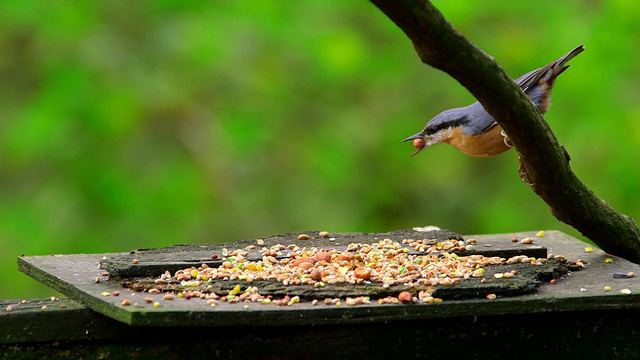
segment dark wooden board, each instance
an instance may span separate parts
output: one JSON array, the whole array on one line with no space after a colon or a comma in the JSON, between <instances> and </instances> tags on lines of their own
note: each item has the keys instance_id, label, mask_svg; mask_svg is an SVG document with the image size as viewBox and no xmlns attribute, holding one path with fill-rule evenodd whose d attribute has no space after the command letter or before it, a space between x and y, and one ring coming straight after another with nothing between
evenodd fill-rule
<instances>
[{"instance_id":1,"label":"dark wooden board","mask_svg":"<svg viewBox=\"0 0 640 360\"><path fill-rule=\"evenodd\" d=\"M98 339L110 339L136 335L137 330L95 312L73 300L63 297L59 297L44 299L0 300L0 344L6 344L50 342L56 343L62 341L78 340L82 341ZM35 358L29 353L28 358ZM12 355L11 359L20 358ZM4 358L0 354L0 359Z\"/></svg>"},{"instance_id":2,"label":"dark wooden board","mask_svg":"<svg viewBox=\"0 0 640 360\"><path fill-rule=\"evenodd\" d=\"M536 238L534 232L475 236L480 246L490 248L512 245L511 238L533 237L538 245L548 248L552 253L565 255L570 260L585 259L588 263L586 269L571 274L554 285L545 284L532 293L513 297L500 297L494 301L481 298L461 300L446 300L439 304L381 305L373 302L367 305L337 307L321 304L314 306L309 302L303 302L290 306L280 307L255 303L244 303L232 304L221 302L215 307L209 306L205 301L180 299L172 301L162 301L162 294L135 293L131 289L118 288L111 282L94 282L94 277L101 277L102 270L97 267L103 257L111 258L121 257L125 254L25 256L19 258L18 264L21 271L96 311L131 325L178 326L245 326L364 323L403 320L475 315L510 314L595 309L605 307L619 308L636 307L640 301L640 285L637 278L623 279L613 279L613 273L640 272L638 266L622 259L608 256L598 250L590 253L585 251L585 244L561 232L547 231L545 237ZM160 308L155 308L141 300L147 295L162 304ZM125 298L139 303L142 307L122 306L119 302ZM111 292L117 289L121 292L119 296L100 296L104 292ZM622 288L631 290L630 296L619 293ZM606 285L611 286L612 291L606 292L602 289ZM612 258L614 263L605 263L606 257Z\"/></svg>"},{"instance_id":3,"label":"dark wooden board","mask_svg":"<svg viewBox=\"0 0 640 360\"><path fill-rule=\"evenodd\" d=\"M552 358L617 359L638 359L640 354L640 307L619 309L605 303L596 311L579 311L476 316L471 307L467 316L445 319L432 318L351 324L283 326L257 327L184 327L180 328L128 326L85 308L70 300L62 298L53 306L50 300L32 300L7 312L1 309L18 301L0 302L0 359L59 359L63 360L78 359L208 359L348 359L355 358L378 359L451 358L454 353L456 360L512 358L539 358L541 351ZM42 303L51 306L46 310L41 310ZM535 350L526 352L522 349L531 349L534 343Z\"/></svg>"}]
</instances>

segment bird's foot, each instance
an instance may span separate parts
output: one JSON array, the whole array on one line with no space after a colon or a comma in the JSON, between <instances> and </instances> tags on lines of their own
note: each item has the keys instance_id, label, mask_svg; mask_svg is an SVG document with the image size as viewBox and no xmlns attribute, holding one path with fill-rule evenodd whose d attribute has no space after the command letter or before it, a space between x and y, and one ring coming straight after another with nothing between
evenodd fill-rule
<instances>
[{"instance_id":1,"label":"bird's foot","mask_svg":"<svg viewBox=\"0 0 640 360\"><path fill-rule=\"evenodd\" d=\"M528 175L525 170L522 164L521 158L519 155L520 164L518 169L518 173L519 173L521 181L522 181L527 185L531 187L535 187L535 183L531 182Z\"/></svg>"}]
</instances>

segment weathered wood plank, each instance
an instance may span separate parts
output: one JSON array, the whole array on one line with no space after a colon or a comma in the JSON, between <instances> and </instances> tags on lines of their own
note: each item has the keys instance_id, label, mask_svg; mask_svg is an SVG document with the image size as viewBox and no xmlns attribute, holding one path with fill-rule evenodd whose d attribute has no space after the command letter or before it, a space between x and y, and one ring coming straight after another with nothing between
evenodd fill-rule
<instances>
[{"instance_id":1,"label":"weathered wood plank","mask_svg":"<svg viewBox=\"0 0 640 360\"><path fill-rule=\"evenodd\" d=\"M118 289L121 296L101 296L101 292L113 292L114 284L102 281L96 284L93 279L102 275L97 267L103 255L60 255L19 257L19 268L27 274L105 315L132 325L181 326L240 326L350 324L465 316L469 315L470 309L476 315L533 313L537 312L585 310L603 308L637 308L640 303L640 285L637 278L623 279L612 279L613 272L640 272L637 265L616 257L613 264L604 262L606 255L597 250L592 253L585 253L583 243L565 234L555 231L548 231L546 237L535 239L537 243L546 247L556 254L563 254L573 261L583 257L588 263L587 268L559 281L559 285L544 285L533 294L507 298L499 298L492 301L485 299L447 300L440 304L384 305L376 304L337 307L324 305L313 306L307 301L288 307L276 307L272 305L219 303L215 308L203 301L179 299L172 301L162 301L162 294L135 293L129 289ZM535 237L535 233L508 234L476 236L479 244L509 244L511 238ZM162 304L160 308L155 308L141 300L147 296ZM123 306L119 303L125 297L142 307ZM622 288L630 289L631 295L626 295L619 293ZM602 290L605 285L611 286L613 290L609 292ZM104 254L109 257L123 254Z\"/></svg>"},{"instance_id":2,"label":"weathered wood plank","mask_svg":"<svg viewBox=\"0 0 640 360\"><path fill-rule=\"evenodd\" d=\"M73 300L64 297L62 298L14 300L6 300L0 301L0 344L9 344L87 340L101 340L119 338L126 336L133 336L138 330L95 312Z\"/></svg>"}]
</instances>

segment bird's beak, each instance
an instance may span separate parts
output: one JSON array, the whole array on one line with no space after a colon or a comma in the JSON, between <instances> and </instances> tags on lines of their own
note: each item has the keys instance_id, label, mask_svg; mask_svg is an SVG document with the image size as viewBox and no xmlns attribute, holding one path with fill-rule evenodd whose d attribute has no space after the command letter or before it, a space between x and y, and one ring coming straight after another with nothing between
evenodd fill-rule
<instances>
[{"instance_id":1,"label":"bird's beak","mask_svg":"<svg viewBox=\"0 0 640 360\"><path fill-rule=\"evenodd\" d=\"M418 149L409 157L412 157L416 155L431 144L431 142L429 141L425 141L426 137L420 133L411 136L401 141L403 142L412 141L417 139L421 139L423 141L417 142L414 141L414 146Z\"/></svg>"}]
</instances>

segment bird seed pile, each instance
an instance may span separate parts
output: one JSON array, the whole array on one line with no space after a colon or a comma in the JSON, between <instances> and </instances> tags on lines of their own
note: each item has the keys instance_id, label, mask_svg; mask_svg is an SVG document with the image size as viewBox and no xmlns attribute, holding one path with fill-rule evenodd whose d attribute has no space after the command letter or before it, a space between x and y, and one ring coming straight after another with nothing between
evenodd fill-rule
<instances>
[{"instance_id":1,"label":"bird seed pile","mask_svg":"<svg viewBox=\"0 0 640 360\"><path fill-rule=\"evenodd\" d=\"M219 301L272 303L278 305L291 305L300 301L299 296L286 296L281 299L261 295L256 285L260 282L278 282L285 286L292 286L291 294L295 293L295 286L323 287L329 284L378 284L384 287L403 284L409 290L417 288L426 289L430 286L453 286L466 279L475 278L482 283L486 282L484 267L491 265L529 263L534 266L543 264L546 260L520 256L507 259L499 257L487 257L478 254L466 256L456 255L453 251L462 251L473 246L473 238L466 241L448 240L429 245L427 239L422 240L406 239L401 242L385 239L371 244L351 243L345 250L309 248L293 244L286 246L280 244L260 249L262 260L247 260L248 251L241 249L222 251L222 264L216 268L205 265L177 270L173 275L167 271L155 280L155 284L179 283L184 290L178 293L179 298L204 298L213 306ZM438 298L433 298L429 290L407 292L403 291L398 296L378 299L379 303L441 302ZM209 290L213 281L232 281L246 283L248 287L236 286L226 294L216 294ZM345 304L350 305L369 303L369 297L346 298ZM516 270L492 275L497 278L518 276ZM324 299L325 304L342 305L342 299ZM257 246L265 244L258 239ZM247 249L254 250L256 246L252 245ZM320 301L313 300L314 305Z\"/></svg>"}]
</instances>

